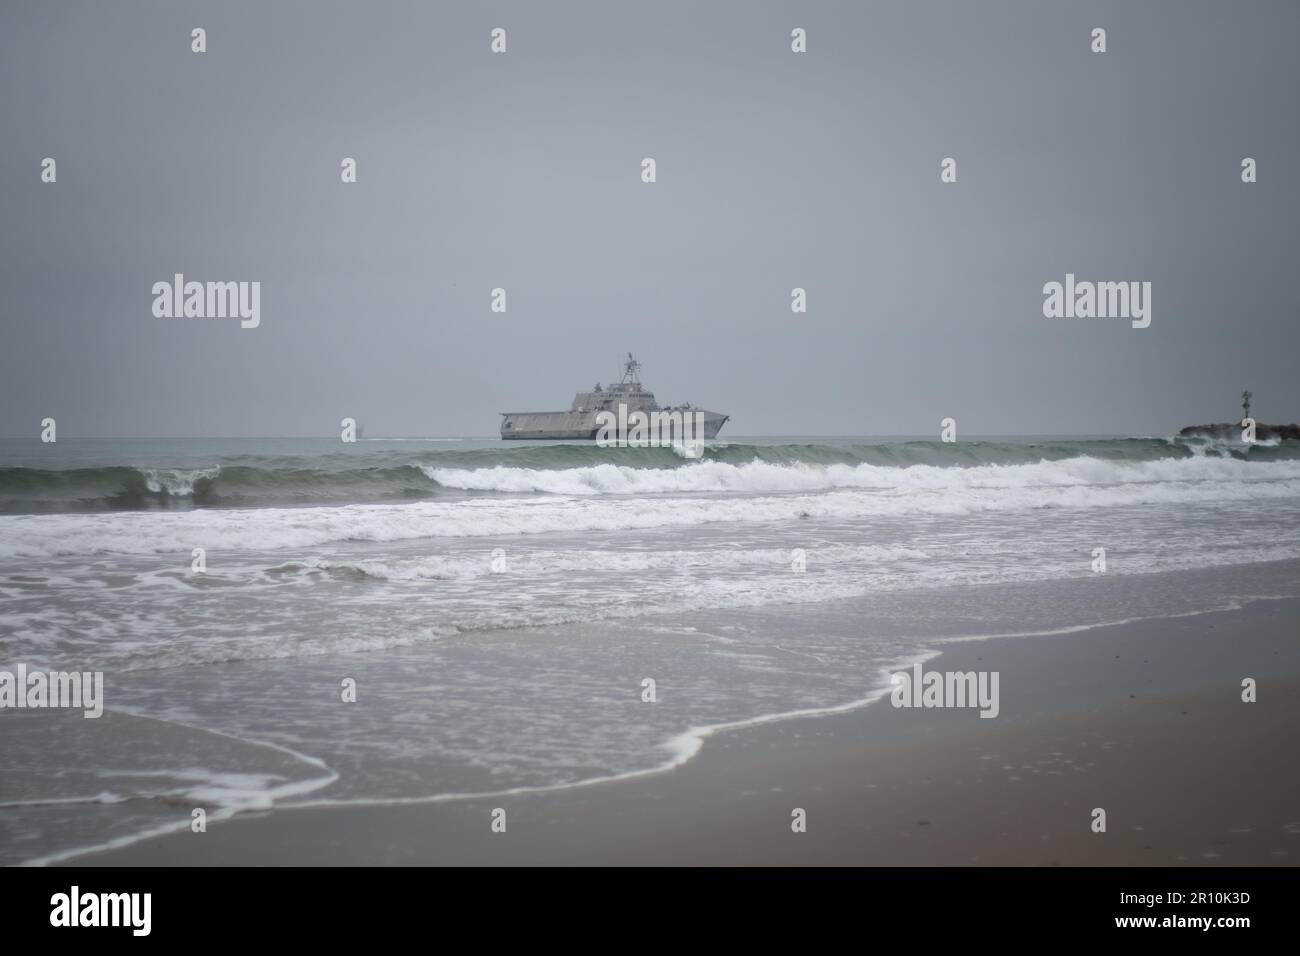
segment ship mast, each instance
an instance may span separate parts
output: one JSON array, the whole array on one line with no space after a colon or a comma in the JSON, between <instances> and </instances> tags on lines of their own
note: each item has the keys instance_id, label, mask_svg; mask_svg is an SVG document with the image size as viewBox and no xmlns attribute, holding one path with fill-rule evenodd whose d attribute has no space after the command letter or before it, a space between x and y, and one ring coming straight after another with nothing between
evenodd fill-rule
<instances>
[{"instance_id":1,"label":"ship mast","mask_svg":"<svg viewBox=\"0 0 1300 956\"><path fill-rule=\"evenodd\" d=\"M1242 392L1243 406L1243 418L1250 418L1250 400L1252 397L1252 392L1248 390Z\"/></svg>"},{"instance_id":2,"label":"ship mast","mask_svg":"<svg viewBox=\"0 0 1300 956\"><path fill-rule=\"evenodd\" d=\"M624 366L624 371L619 384L630 384L640 389L639 375L640 363L634 358L633 354L629 352Z\"/></svg>"}]
</instances>

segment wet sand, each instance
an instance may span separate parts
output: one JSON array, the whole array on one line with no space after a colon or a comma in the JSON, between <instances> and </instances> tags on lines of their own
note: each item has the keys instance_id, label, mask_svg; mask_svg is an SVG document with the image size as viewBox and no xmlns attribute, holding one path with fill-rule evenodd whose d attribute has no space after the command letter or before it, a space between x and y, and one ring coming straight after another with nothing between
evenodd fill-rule
<instances>
[{"instance_id":1,"label":"wet sand","mask_svg":"<svg viewBox=\"0 0 1300 956\"><path fill-rule=\"evenodd\" d=\"M887 700L849 713L743 728L709 737L695 759L672 772L564 790L437 803L281 809L213 824L205 834L180 833L70 860L75 865L372 864L1289 865L1300 861L1300 767L1294 743L1300 730L1300 600L1257 601L1240 610L1116 625L1081 632L950 644L926 670L1000 672L1000 715L984 720L973 709L894 709ZM1257 703L1242 702L1241 681L1257 680ZM806 811L806 833L792 832L792 811ZM1093 809L1106 810L1106 832L1093 832ZM507 832L492 832L492 813L504 809Z\"/></svg>"}]
</instances>

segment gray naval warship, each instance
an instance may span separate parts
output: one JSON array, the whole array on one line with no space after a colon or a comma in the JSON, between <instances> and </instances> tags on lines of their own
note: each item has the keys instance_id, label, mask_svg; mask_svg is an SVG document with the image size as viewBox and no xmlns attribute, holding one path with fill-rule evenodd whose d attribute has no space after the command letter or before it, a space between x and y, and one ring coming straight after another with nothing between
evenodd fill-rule
<instances>
[{"instance_id":1,"label":"gray naval warship","mask_svg":"<svg viewBox=\"0 0 1300 956\"><path fill-rule=\"evenodd\" d=\"M504 440L595 440L600 429L597 418L602 411L617 415L623 405L629 415L634 412L682 413L682 417L698 413L703 415L704 435L695 437L714 439L730 416L694 407L689 404L663 407L659 406L653 393L645 390L639 379L640 363L628 352L621 380L606 387L596 384L593 390L576 393L570 408L565 411L519 412L503 412L500 433Z\"/></svg>"}]
</instances>

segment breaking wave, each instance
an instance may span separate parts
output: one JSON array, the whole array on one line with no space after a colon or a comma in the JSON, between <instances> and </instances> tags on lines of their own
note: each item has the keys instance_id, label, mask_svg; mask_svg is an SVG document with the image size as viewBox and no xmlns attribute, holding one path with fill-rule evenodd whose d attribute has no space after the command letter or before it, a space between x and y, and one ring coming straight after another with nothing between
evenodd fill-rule
<instances>
[{"instance_id":1,"label":"breaking wave","mask_svg":"<svg viewBox=\"0 0 1300 956\"><path fill-rule=\"evenodd\" d=\"M443 487L475 491L492 491L518 494L597 495L607 494L634 495L706 493L809 493L845 489L889 491L946 491L1171 483L1276 481L1300 479L1300 462L1253 463L1232 457L1169 458L1139 463L1081 457L1058 461L1042 461L1032 464L1002 464L944 467L925 465L890 467L867 464L771 464L760 460L738 465L706 460L670 469L643 469L607 464L556 470L498 467L473 470L424 467L425 475Z\"/></svg>"},{"instance_id":2,"label":"breaking wave","mask_svg":"<svg viewBox=\"0 0 1300 956\"><path fill-rule=\"evenodd\" d=\"M1132 462L1084 457L1031 464L960 467L791 464L696 462L671 469L638 469L608 465L552 470L515 468L431 469L430 480L446 487L493 492L483 497L387 504L360 504L303 508L217 509L188 513L17 515L0 517L0 556L35 556L71 553L166 553L189 549L188 541L201 540L210 548L269 550L312 547L334 541L388 541L680 527L726 522L768 523L809 518L854 519L922 514L952 515L1054 508L1092 509L1152 504L1206 505L1300 499L1300 461L1251 462L1235 458L1195 457Z\"/></svg>"},{"instance_id":3,"label":"breaking wave","mask_svg":"<svg viewBox=\"0 0 1300 956\"><path fill-rule=\"evenodd\" d=\"M879 488L936 481L976 486L987 480L1035 482L1032 469L1040 468L1045 482L1105 481L1104 467L1143 464L1163 468L1178 481L1179 466L1199 461L1218 469L1208 474L1217 481L1234 466L1300 461L1300 441L1247 445L1204 439L1126 438L1085 440L997 441L845 441L760 444L718 442L708 445L699 460L684 459L673 448L601 448L589 443L559 443L462 449L447 445L413 450L407 443L313 455L244 455L183 467L146 467L135 463L71 468L0 467L0 513L15 514L214 508L267 508L404 502L496 494L553 494L572 495L717 492L807 492L845 488ZM961 477L932 479L940 471ZM1113 480L1133 480L1119 472Z\"/></svg>"}]
</instances>

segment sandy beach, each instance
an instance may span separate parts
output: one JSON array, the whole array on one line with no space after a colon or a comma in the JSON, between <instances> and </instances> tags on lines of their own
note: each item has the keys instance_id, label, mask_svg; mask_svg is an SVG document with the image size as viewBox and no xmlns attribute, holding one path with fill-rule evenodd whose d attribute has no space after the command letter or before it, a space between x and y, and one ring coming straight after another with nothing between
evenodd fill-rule
<instances>
[{"instance_id":1,"label":"sandy beach","mask_svg":"<svg viewBox=\"0 0 1300 956\"><path fill-rule=\"evenodd\" d=\"M1002 703L997 719L980 719L974 709L894 709L887 699L847 714L786 721L714 734L688 764L667 773L554 791L431 803L290 808L235 817L200 834L184 832L73 859L83 865L577 864L1082 865L1293 865L1300 856L1300 773L1293 755L1300 718L1300 648L1295 629L1300 600L1257 600L1238 610L1134 622L1073 633L952 643L927 669L999 671ZM1243 678L1257 681L1257 702L1241 701ZM1092 832L1093 809L1106 810L1106 832ZM806 811L806 833L791 831L794 809ZM506 810L506 832L492 832L492 812Z\"/></svg>"}]
</instances>

